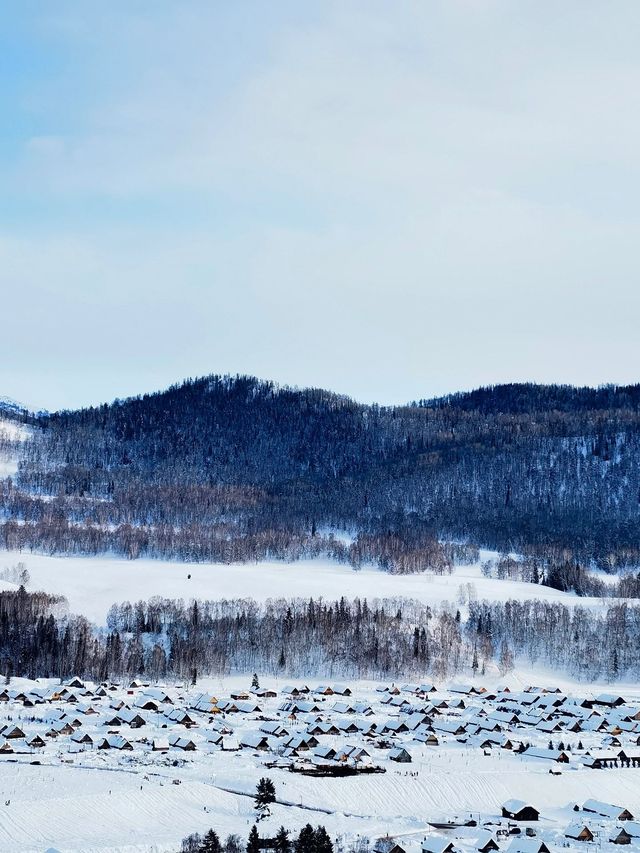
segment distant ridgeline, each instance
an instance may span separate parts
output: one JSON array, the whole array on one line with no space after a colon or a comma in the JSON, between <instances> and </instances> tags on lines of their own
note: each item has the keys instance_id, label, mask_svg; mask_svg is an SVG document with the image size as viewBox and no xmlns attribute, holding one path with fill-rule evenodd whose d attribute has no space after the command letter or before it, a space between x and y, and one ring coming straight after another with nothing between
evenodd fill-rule
<instances>
[{"instance_id":1,"label":"distant ridgeline","mask_svg":"<svg viewBox=\"0 0 640 853\"><path fill-rule=\"evenodd\" d=\"M15 482L0 485L1 512L0 545L32 547L49 551L159 556L192 561L227 561L326 555L358 566L371 561L393 572L448 571L454 559L474 559L476 546L516 551L547 563L576 565L594 560L607 570L640 563L640 386L593 389L562 386L504 385L398 407L363 405L321 390L295 390L245 377L210 377L189 381L164 391L77 411L27 415L7 410L4 416L26 420L35 427ZM329 536L331 530L351 531L353 543Z\"/></svg>"}]
</instances>

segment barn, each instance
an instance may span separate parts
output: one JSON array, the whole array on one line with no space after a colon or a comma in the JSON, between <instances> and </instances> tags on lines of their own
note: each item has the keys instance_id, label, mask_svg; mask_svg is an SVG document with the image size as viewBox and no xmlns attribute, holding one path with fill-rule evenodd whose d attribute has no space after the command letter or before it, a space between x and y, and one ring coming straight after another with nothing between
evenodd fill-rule
<instances>
[{"instance_id":1,"label":"barn","mask_svg":"<svg viewBox=\"0 0 640 853\"><path fill-rule=\"evenodd\" d=\"M524 801L516 799L511 799L502 804L502 816L510 819L521 821L538 821L540 812L532 805Z\"/></svg>"},{"instance_id":2,"label":"barn","mask_svg":"<svg viewBox=\"0 0 640 853\"><path fill-rule=\"evenodd\" d=\"M618 820L633 820L633 814L626 808L593 799L587 799L583 805L583 811Z\"/></svg>"}]
</instances>

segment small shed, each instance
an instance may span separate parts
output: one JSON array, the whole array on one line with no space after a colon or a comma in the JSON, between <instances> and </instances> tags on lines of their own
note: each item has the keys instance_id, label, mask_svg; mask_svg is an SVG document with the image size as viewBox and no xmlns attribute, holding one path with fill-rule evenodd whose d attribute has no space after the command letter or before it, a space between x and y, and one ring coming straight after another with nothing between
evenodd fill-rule
<instances>
[{"instance_id":1,"label":"small shed","mask_svg":"<svg viewBox=\"0 0 640 853\"><path fill-rule=\"evenodd\" d=\"M631 843L631 835L622 827L616 826L611 833L609 839L611 843L622 845L627 845Z\"/></svg>"},{"instance_id":2,"label":"small shed","mask_svg":"<svg viewBox=\"0 0 640 853\"><path fill-rule=\"evenodd\" d=\"M475 849L480 853L490 853L499 849L498 845L492 833L488 831L483 831L476 840Z\"/></svg>"},{"instance_id":3,"label":"small shed","mask_svg":"<svg viewBox=\"0 0 640 853\"><path fill-rule=\"evenodd\" d=\"M579 841L583 841L590 842L594 840L594 836L591 830L586 824L580 822L576 822L569 825L565 831L564 836L568 838Z\"/></svg>"},{"instance_id":4,"label":"small shed","mask_svg":"<svg viewBox=\"0 0 640 853\"><path fill-rule=\"evenodd\" d=\"M391 761L402 763L411 763L412 759L410 754L405 748L401 747L395 747L390 750L388 756Z\"/></svg>"}]
</instances>

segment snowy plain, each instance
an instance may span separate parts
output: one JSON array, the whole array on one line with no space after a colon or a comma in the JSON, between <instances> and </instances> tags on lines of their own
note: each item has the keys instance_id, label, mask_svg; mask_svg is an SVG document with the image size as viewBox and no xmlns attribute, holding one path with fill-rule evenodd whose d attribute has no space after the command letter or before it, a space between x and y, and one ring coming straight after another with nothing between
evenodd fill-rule
<instances>
[{"instance_id":1,"label":"snowy plain","mask_svg":"<svg viewBox=\"0 0 640 853\"><path fill-rule=\"evenodd\" d=\"M0 571L23 562L31 577L29 588L67 596L71 612L82 614L97 624L103 624L110 606L116 602L145 600L155 596L179 599L227 600L250 597L260 602L280 598L322 598L332 600L340 598L408 598L434 606L446 601L457 607L461 587L471 583L476 598L498 601L538 599L571 605L579 601L581 607L598 607L603 604L598 598L582 598L544 586L515 581L486 578L482 574L480 564L456 567L451 575L416 574L408 575L392 575L371 567L354 570L349 566L322 559L304 560L295 563L269 562L236 564L184 563L144 559L130 561L113 557L50 556L22 551L0 551Z\"/></svg>"},{"instance_id":2,"label":"snowy plain","mask_svg":"<svg viewBox=\"0 0 640 853\"><path fill-rule=\"evenodd\" d=\"M245 839L256 817L252 798L257 780L265 774L272 778L280 805L273 805L271 817L260 824L260 835L271 837L282 823L295 832L308 822L324 824L332 837L365 835L373 839L388 834L418 841L434 832L428 822L457 814L498 821L502 802L514 797L534 803L544 816L536 830L553 847L567 844L561 833L574 818L573 805L592 797L622 805L640 815L640 769L590 770L580 766L577 758L558 775L549 774L549 762L526 758L498 748L488 751L441 734L439 747L420 746L407 735L398 738L412 753L411 765L396 765L360 736L349 735L344 741L363 744L387 773L344 778L316 778L263 767L268 755L248 748L234 753L203 749L207 718L191 730L175 726L181 734L195 738L199 749L191 754L173 750L167 756L138 750L130 755L107 751L69 752L68 738L59 738L41 752L0 756L0 853L41 853L51 846L63 853L177 853L180 837L213 827L221 836L235 832ZM222 696L249 686L247 675L201 681L196 689ZM388 715L372 682L350 682L354 695L370 702L381 720ZM499 681L517 692L529 683L528 673L515 671L505 678L490 674L481 681L490 689ZM236 734L257 729L255 715L226 715ZM473 838L463 830L449 833L461 853L474 853ZM33 729L34 708L12 711L14 723ZM639 685L621 685L621 693L636 705L640 700ZM281 697L261 704L268 718L274 719ZM288 730L302 732L306 724L281 717ZM578 696L600 691L601 685L574 687ZM263 684L280 692L286 682L267 678ZM543 683L565 689L573 687L567 680L555 679ZM122 731L128 737L150 736L144 729ZM586 745L600 741L596 734L582 734ZM80 729L94 732L96 726L87 719ZM26 681L14 679L14 686L26 689ZM154 714L145 713L150 727ZM540 735L537 739L543 744L549 735Z\"/></svg>"}]
</instances>

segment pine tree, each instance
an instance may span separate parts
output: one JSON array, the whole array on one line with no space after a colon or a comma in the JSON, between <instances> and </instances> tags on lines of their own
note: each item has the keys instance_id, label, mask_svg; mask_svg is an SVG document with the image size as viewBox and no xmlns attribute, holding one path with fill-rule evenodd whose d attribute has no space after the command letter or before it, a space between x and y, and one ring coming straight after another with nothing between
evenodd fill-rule
<instances>
[{"instance_id":1,"label":"pine tree","mask_svg":"<svg viewBox=\"0 0 640 853\"><path fill-rule=\"evenodd\" d=\"M268 806L276 800L275 788L271 779L267 777L262 777L259 781L256 788L255 803L255 809L260 812L260 817L265 816L268 812Z\"/></svg>"},{"instance_id":2,"label":"pine tree","mask_svg":"<svg viewBox=\"0 0 640 853\"><path fill-rule=\"evenodd\" d=\"M246 853L260 853L260 841L258 832L256 824L254 824L250 832L246 848Z\"/></svg>"},{"instance_id":3,"label":"pine tree","mask_svg":"<svg viewBox=\"0 0 640 853\"><path fill-rule=\"evenodd\" d=\"M291 849L291 843L289 837L289 832L282 826L281 826L275 838L275 848L278 853L290 853Z\"/></svg>"},{"instance_id":4,"label":"pine tree","mask_svg":"<svg viewBox=\"0 0 640 853\"><path fill-rule=\"evenodd\" d=\"M217 833L211 828L205 835L199 849L199 853L222 853L222 847Z\"/></svg>"},{"instance_id":5,"label":"pine tree","mask_svg":"<svg viewBox=\"0 0 640 853\"><path fill-rule=\"evenodd\" d=\"M318 826L315 831L315 846L314 853L333 853L333 845L329 836L324 826Z\"/></svg>"},{"instance_id":6,"label":"pine tree","mask_svg":"<svg viewBox=\"0 0 640 853\"><path fill-rule=\"evenodd\" d=\"M260 686L258 677L257 673L254 673L252 678L251 687L252 690L259 690Z\"/></svg>"},{"instance_id":7,"label":"pine tree","mask_svg":"<svg viewBox=\"0 0 640 853\"><path fill-rule=\"evenodd\" d=\"M295 853L315 853L315 833L311 824L306 824L301 830L294 844Z\"/></svg>"},{"instance_id":8,"label":"pine tree","mask_svg":"<svg viewBox=\"0 0 640 853\"><path fill-rule=\"evenodd\" d=\"M612 670L612 674L614 678L618 676L619 670L619 663L617 650L615 647L613 650L611 670Z\"/></svg>"}]
</instances>

